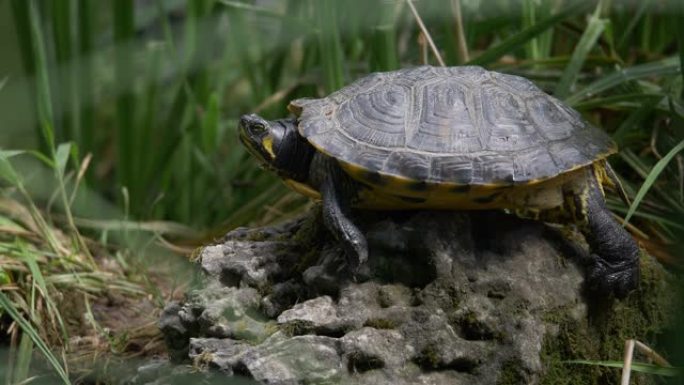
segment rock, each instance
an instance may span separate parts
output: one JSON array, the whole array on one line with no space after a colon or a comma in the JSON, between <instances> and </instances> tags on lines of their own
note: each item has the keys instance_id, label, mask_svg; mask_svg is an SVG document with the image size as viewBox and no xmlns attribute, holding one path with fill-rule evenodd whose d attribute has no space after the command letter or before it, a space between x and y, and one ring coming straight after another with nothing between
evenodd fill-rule
<instances>
[{"instance_id":1,"label":"rock","mask_svg":"<svg viewBox=\"0 0 684 385\"><path fill-rule=\"evenodd\" d=\"M297 334L302 334L308 332L313 332L317 334L329 334L337 332L342 329L342 322L337 316L337 309L332 300L329 296L321 296L296 305L292 308L281 313L277 318L277 322L282 325L287 325L298 328Z\"/></svg>"},{"instance_id":2,"label":"rock","mask_svg":"<svg viewBox=\"0 0 684 385\"><path fill-rule=\"evenodd\" d=\"M648 340L667 327L674 304L668 282L670 276L650 258L644 255L642 288L622 302L604 302L584 297L582 272L586 258L583 244L567 243L554 228L499 213L412 212L408 213L359 213L359 222L369 241L370 255L367 264L354 274L348 271L340 245L327 234L320 222L320 212L314 211L304 217L275 227L236 230L226 235L220 243L203 248L198 261L205 274L204 286L189 293L184 303L169 303L159 321L173 360L190 360L195 366L267 384L334 383L369 384L526 384L549 383L548 375L569 379L567 383L614 383L620 371L595 367L578 369L564 362L571 359L620 360L623 335Z\"/></svg>"},{"instance_id":3,"label":"rock","mask_svg":"<svg viewBox=\"0 0 684 385\"><path fill-rule=\"evenodd\" d=\"M398 330L388 330L376 329L372 327L364 327L359 330L352 331L343 336L340 340L345 360L349 369L355 372L363 372L374 369L391 368L397 370L403 367L406 363L414 354L414 348L405 341L403 335Z\"/></svg>"},{"instance_id":4,"label":"rock","mask_svg":"<svg viewBox=\"0 0 684 385\"><path fill-rule=\"evenodd\" d=\"M237 366L242 372L249 375L261 383L277 385L308 383L339 383L345 372L339 352L339 343L337 339L329 337L310 335L305 335L282 339L277 339L271 343L265 343L244 353L239 359Z\"/></svg>"},{"instance_id":5,"label":"rock","mask_svg":"<svg viewBox=\"0 0 684 385\"><path fill-rule=\"evenodd\" d=\"M200 367L204 367L209 366L229 375L234 374L233 368L237 366L240 355L250 349L250 345L242 341L226 338L191 338L190 341L189 357L195 366Z\"/></svg>"}]
</instances>

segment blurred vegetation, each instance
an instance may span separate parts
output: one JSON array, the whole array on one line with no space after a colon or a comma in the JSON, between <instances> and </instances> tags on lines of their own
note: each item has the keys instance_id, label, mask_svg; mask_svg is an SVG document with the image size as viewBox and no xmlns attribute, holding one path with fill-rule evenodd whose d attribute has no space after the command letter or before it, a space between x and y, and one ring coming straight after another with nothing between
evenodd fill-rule
<instances>
[{"instance_id":1,"label":"blurred vegetation","mask_svg":"<svg viewBox=\"0 0 684 385\"><path fill-rule=\"evenodd\" d=\"M81 233L111 241L113 231L132 228L150 233L160 241L220 233L237 225L267 223L297 213L309 202L285 189L274 176L260 170L237 142L236 121L242 113L255 112L274 118L285 114L287 102L294 97L324 95L370 72L439 62L429 43L428 36L447 65L475 64L499 71L525 76L580 111L588 119L611 134L622 150L611 159L634 203L630 209L612 194L608 202L618 217L629 219L628 227L653 254L674 267L683 260L671 247L684 225L684 160L679 153L684 146L683 74L684 48L684 3L680 0L611 0L592 1L548 0L415 0L415 14L403 0L113 0L0 0L0 161L0 199L29 212L33 226L19 220L14 213L0 210L0 296L3 322L9 315L29 337L12 337L14 347L28 351L39 341L60 344L66 339L52 296L51 279L67 272L78 289L96 295L91 289L106 290L99 282L80 287L79 274L98 274L107 253L97 252ZM13 382L27 376L26 362L15 363ZM43 297L42 315L35 312L36 295ZM56 222L67 238L54 236ZM49 330L59 331L57 341L48 337ZM55 367L66 365L63 361L48 359ZM424 23L427 35L420 29L416 13Z\"/></svg>"}]
</instances>

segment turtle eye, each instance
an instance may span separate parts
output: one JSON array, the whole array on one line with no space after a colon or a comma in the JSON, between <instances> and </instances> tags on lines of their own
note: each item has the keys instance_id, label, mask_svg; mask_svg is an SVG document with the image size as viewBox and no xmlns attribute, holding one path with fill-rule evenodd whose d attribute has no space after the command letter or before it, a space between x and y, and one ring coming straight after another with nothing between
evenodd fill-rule
<instances>
[{"instance_id":1,"label":"turtle eye","mask_svg":"<svg viewBox=\"0 0 684 385\"><path fill-rule=\"evenodd\" d=\"M266 132L266 127L264 124L260 123L255 123L251 126L251 130L253 134L260 135Z\"/></svg>"}]
</instances>

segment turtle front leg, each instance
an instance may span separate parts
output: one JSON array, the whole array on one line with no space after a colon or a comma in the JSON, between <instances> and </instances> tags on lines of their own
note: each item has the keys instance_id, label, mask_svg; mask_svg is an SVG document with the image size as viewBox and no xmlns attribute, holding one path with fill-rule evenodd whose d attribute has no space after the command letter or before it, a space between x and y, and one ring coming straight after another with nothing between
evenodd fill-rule
<instances>
[{"instance_id":1,"label":"turtle front leg","mask_svg":"<svg viewBox=\"0 0 684 385\"><path fill-rule=\"evenodd\" d=\"M340 168L337 162L322 155L317 154L312 167L315 171L314 179L318 179L319 190L322 197L322 207L324 224L337 240L341 242L351 269L355 270L368 259L368 248L366 239L364 235L351 219L351 203L355 193L354 182Z\"/></svg>"},{"instance_id":2,"label":"turtle front leg","mask_svg":"<svg viewBox=\"0 0 684 385\"><path fill-rule=\"evenodd\" d=\"M621 298L637 287L639 280L639 249L637 244L630 234L614 219L606 206L603 193L594 174L590 167L580 192L575 195L575 209L583 213L584 221L580 228L590 247L592 259L587 278L590 290L607 293L612 293Z\"/></svg>"}]
</instances>

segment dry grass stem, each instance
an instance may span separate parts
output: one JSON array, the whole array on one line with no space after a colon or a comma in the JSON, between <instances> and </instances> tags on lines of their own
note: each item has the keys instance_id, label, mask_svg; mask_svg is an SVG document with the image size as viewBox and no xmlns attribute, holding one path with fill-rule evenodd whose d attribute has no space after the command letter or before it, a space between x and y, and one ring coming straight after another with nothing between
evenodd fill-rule
<instances>
[{"instance_id":1,"label":"dry grass stem","mask_svg":"<svg viewBox=\"0 0 684 385\"><path fill-rule=\"evenodd\" d=\"M451 6L453 14L455 26L455 36L457 43L457 47L459 55L459 64L465 63L470 60L467 45L465 38L465 34L464 30L462 17L460 0L451 0Z\"/></svg>"},{"instance_id":2,"label":"dry grass stem","mask_svg":"<svg viewBox=\"0 0 684 385\"><path fill-rule=\"evenodd\" d=\"M438 62L441 66L445 66L445 63L440 54L426 27L411 0L405 0L415 18L421 30L423 35L431 49Z\"/></svg>"}]
</instances>

